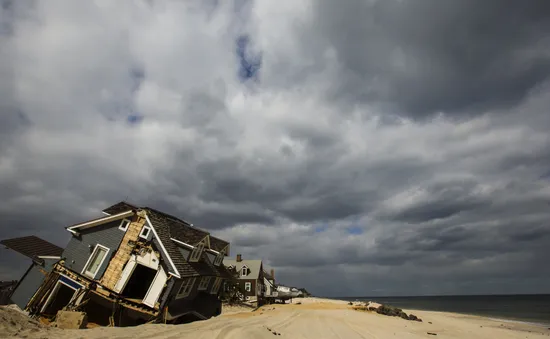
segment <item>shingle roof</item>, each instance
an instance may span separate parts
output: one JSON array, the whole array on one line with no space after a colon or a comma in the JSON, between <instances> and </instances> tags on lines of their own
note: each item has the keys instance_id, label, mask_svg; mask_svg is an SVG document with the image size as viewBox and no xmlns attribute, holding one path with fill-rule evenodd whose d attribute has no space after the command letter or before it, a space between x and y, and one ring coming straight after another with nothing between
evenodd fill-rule
<instances>
[{"instance_id":1,"label":"shingle roof","mask_svg":"<svg viewBox=\"0 0 550 339\"><path fill-rule=\"evenodd\" d=\"M187 262L179 250L177 244L170 238L175 238L172 232L177 229L177 225L174 225L175 221L165 217L163 214L151 209L145 208L147 214L152 225L173 262L181 277L189 277L203 275L217 276L216 271L210 268L209 264L203 260L196 263Z\"/></svg>"},{"instance_id":2,"label":"shingle roof","mask_svg":"<svg viewBox=\"0 0 550 339\"><path fill-rule=\"evenodd\" d=\"M195 270L190 266L182 255L179 251L178 248L171 239L170 232L170 227L165 223L165 219L161 218L157 213L151 211L147 211L147 214L155 230L159 237L159 240L164 246L168 255L171 259L179 273L181 277L188 277L197 275Z\"/></svg>"},{"instance_id":3,"label":"shingle roof","mask_svg":"<svg viewBox=\"0 0 550 339\"><path fill-rule=\"evenodd\" d=\"M104 209L103 212L112 215L124 212L131 210L137 209L138 207L124 201L122 201Z\"/></svg>"},{"instance_id":4,"label":"shingle roof","mask_svg":"<svg viewBox=\"0 0 550 339\"><path fill-rule=\"evenodd\" d=\"M212 249L219 252L229 245L229 243L216 237L210 236L210 241L211 249ZM230 253L225 253L228 254Z\"/></svg>"},{"instance_id":5,"label":"shingle roof","mask_svg":"<svg viewBox=\"0 0 550 339\"><path fill-rule=\"evenodd\" d=\"M0 243L11 249L24 255L36 261L38 256L61 256L63 252L63 248L62 248L42 239L35 236L28 236L24 237L1 240Z\"/></svg>"},{"instance_id":6,"label":"shingle roof","mask_svg":"<svg viewBox=\"0 0 550 339\"><path fill-rule=\"evenodd\" d=\"M202 257L200 261L195 263L191 262L188 263L201 275L204 276L215 276L219 278L220 274L216 268L210 261L207 256L205 252L203 252Z\"/></svg>"},{"instance_id":7,"label":"shingle roof","mask_svg":"<svg viewBox=\"0 0 550 339\"><path fill-rule=\"evenodd\" d=\"M240 271L245 264L250 270L250 272L247 276L243 277L239 274L239 279L258 279L260 271L262 270L262 260L242 260L239 262L236 261L236 259L224 258L223 263L226 266L232 266L236 268L237 272L241 272Z\"/></svg>"},{"instance_id":8,"label":"shingle roof","mask_svg":"<svg viewBox=\"0 0 550 339\"><path fill-rule=\"evenodd\" d=\"M149 207L140 207L124 202L120 202L103 210L103 212L110 214L115 214L134 209L141 209L146 212L153 227L158 235L160 241L164 246L168 255L182 278L187 277L203 275L218 276L226 275L225 269L219 270L211 263L205 254L203 254L203 259L195 264L187 261L179 250L179 245L172 240L172 238L190 245L195 246L206 237L210 235L209 232L194 227L187 222L176 217ZM218 251L226 247L229 243L217 238L210 237L210 244L213 249Z\"/></svg>"},{"instance_id":9,"label":"shingle roof","mask_svg":"<svg viewBox=\"0 0 550 339\"><path fill-rule=\"evenodd\" d=\"M191 226L186 223L182 222L178 220L170 220L171 222L169 223L172 237L178 240L194 246L201 242L205 237L209 236L209 233Z\"/></svg>"},{"instance_id":10,"label":"shingle roof","mask_svg":"<svg viewBox=\"0 0 550 339\"><path fill-rule=\"evenodd\" d=\"M222 264L222 265L215 267L218 271L221 277L225 279L233 279L235 278L231 272Z\"/></svg>"}]
</instances>

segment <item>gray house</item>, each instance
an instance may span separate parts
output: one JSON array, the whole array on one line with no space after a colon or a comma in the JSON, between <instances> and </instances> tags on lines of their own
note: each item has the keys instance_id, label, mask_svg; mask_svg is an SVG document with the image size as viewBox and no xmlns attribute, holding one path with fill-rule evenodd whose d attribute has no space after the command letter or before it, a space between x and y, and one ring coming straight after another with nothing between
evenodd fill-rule
<instances>
[{"instance_id":1,"label":"gray house","mask_svg":"<svg viewBox=\"0 0 550 339\"><path fill-rule=\"evenodd\" d=\"M221 303L218 296L223 281L232 277L222 264L224 256L229 255L230 243L217 238L185 221L149 207L138 207L124 202L120 202L103 210L103 217L76 224L65 228L73 236L50 271L23 307L32 314L53 318L60 309L81 310L87 312L89 321L101 324L123 326L158 320L170 323L176 323L193 319L206 319L221 313ZM18 293L17 287L14 295Z\"/></svg>"},{"instance_id":2,"label":"gray house","mask_svg":"<svg viewBox=\"0 0 550 339\"><path fill-rule=\"evenodd\" d=\"M248 260L242 259L242 254L237 254L236 258L232 259L227 257L223 260L224 265L230 270L235 269L238 273L238 279L237 283L243 295L243 299L252 303L259 305L263 304L266 291L264 266L262 260Z\"/></svg>"}]
</instances>

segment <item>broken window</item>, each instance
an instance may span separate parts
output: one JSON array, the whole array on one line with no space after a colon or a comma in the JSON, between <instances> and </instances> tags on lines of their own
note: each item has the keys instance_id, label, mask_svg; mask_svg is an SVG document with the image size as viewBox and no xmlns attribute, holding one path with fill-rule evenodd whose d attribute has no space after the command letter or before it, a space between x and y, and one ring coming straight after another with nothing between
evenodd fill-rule
<instances>
[{"instance_id":1,"label":"broken window","mask_svg":"<svg viewBox=\"0 0 550 339\"><path fill-rule=\"evenodd\" d=\"M189 295L195 282L196 278L189 278L185 280L184 280L178 292L177 298L180 298L185 297Z\"/></svg>"},{"instance_id":2,"label":"broken window","mask_svg":"<svg viewBox=\"0 0 550 339\"><path fill-rule=\"evenodd\" d=\"M199 290L206 290L210 281L211 278L209 277L203 277L200 282L198 289Z\"/></svg>"},{"instance_id":3,"label":"broken window","mask_svg":"<svg viewBox=\"0 0 550 339\"><path fill-rule=\"evenodd\" d=\"M193 262L197 262L201 256L202 252L204 248L204 243L201 242L194 248L191 254L189 261Z\"/></svg>"},{"instance_id":4,"label":"broken window","mask_svg":"<svg viewBox=\"0 0 550 339\"><path fill-rule=\"evenodd\" d=\"M95 279L101 265L106 258L109 250L107 247L97 244L89 258L85 266L83 274L93 279Z\"/></svg>"},{"instance_id":5,"label":"broken window","mask_svg":"<svg viewBox=\"0 0 550 339\"><path fill-rule=\"evenodd\" d=\"M246 282L245 285L245 291L246 291L250 292L251 290L251 284L250 282Z\"/></svg>"}]
</instances>

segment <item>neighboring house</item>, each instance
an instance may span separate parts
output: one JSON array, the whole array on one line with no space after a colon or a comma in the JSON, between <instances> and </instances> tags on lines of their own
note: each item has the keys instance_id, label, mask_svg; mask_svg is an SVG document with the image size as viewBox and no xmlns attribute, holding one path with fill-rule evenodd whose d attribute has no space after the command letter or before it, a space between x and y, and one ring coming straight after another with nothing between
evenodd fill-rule
<instances>
[{"instance_id":1,"label":"neighboring house","mask_svg":"<svg viewBox=\"0 0 550 339\"><path fill-rule=\"evenodd\" d=\"M191 318L206 319L221 313L221 303L218 296L223 280L232 278L222 264L223 258L229 254L230 246L228 242L214 237L181 219L148 207L138 207L124 202L120 202L103 210L104 217L65 227L73 235L49 275L35 292L30 301L23 308L33 314L52 317L62 308L86 311L90 322L123 326L157 320L174 323Z\"/></svg>"},{"instance_id":2,"label":"neighboring house","mask_svg":"<svg viewBox=\"0 0 550 339\"><path fill-rule=\"evenodd\" d=\"M266 291L265 287L264 272L262 260L243 260L241 254L237 254L236 259L225 258L223 262L228 269L235 269L238 273L238 285L242 293L245 300L261 305L263 301Z\"/></svg>"},{"instance_id":3,"label":"neighboring house","mask_svg":"<svg viewBox=\"0 0 550 339\"><path fill-rule=\"evenodd\" d=\"M32 263L16 285L11 288L9 299L23 310L33 295L42 284L52 270L54 264L60 260L63 249L42 239L35 236L27 236L18 238L2 240L0 243L6 247L19 253L31 259Z\"/></svg>"}]
</instances>

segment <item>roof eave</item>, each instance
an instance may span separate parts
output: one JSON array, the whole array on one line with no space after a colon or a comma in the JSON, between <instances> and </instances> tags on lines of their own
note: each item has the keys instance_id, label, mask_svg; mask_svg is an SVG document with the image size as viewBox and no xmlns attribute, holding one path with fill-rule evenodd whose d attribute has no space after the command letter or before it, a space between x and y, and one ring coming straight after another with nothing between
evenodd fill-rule
<instances>
[{"instance_id":1,"label":"roof eave","mask_svg":"<svg viewBox=\"0 0 550 339\"><path fill-rule=\"evenodd\" d=\"M118 220L130 216L134 215L135 212L132 210L128 210L130 211L123 212L115 215L111 215L82 223L66 227L66 230L76 235L78 234L78 229L85 229L93 227L104 224L109 222Z\"/></svg>"},{"instance_id":2,"label":"roof eave","mask_svg":"<svg viewBox=\"0 0 550 339\"><path fill-rule=\"evenodd\" d=\"M181 278L181 276L176 267L173 261L165 247L161 239L158 235L146 212L144 214L147 222L149 226L153 232L167 258L171 265L174 272L169 272L169 274L174 276L177 278Z\"/></svg>"}]
</instances>

